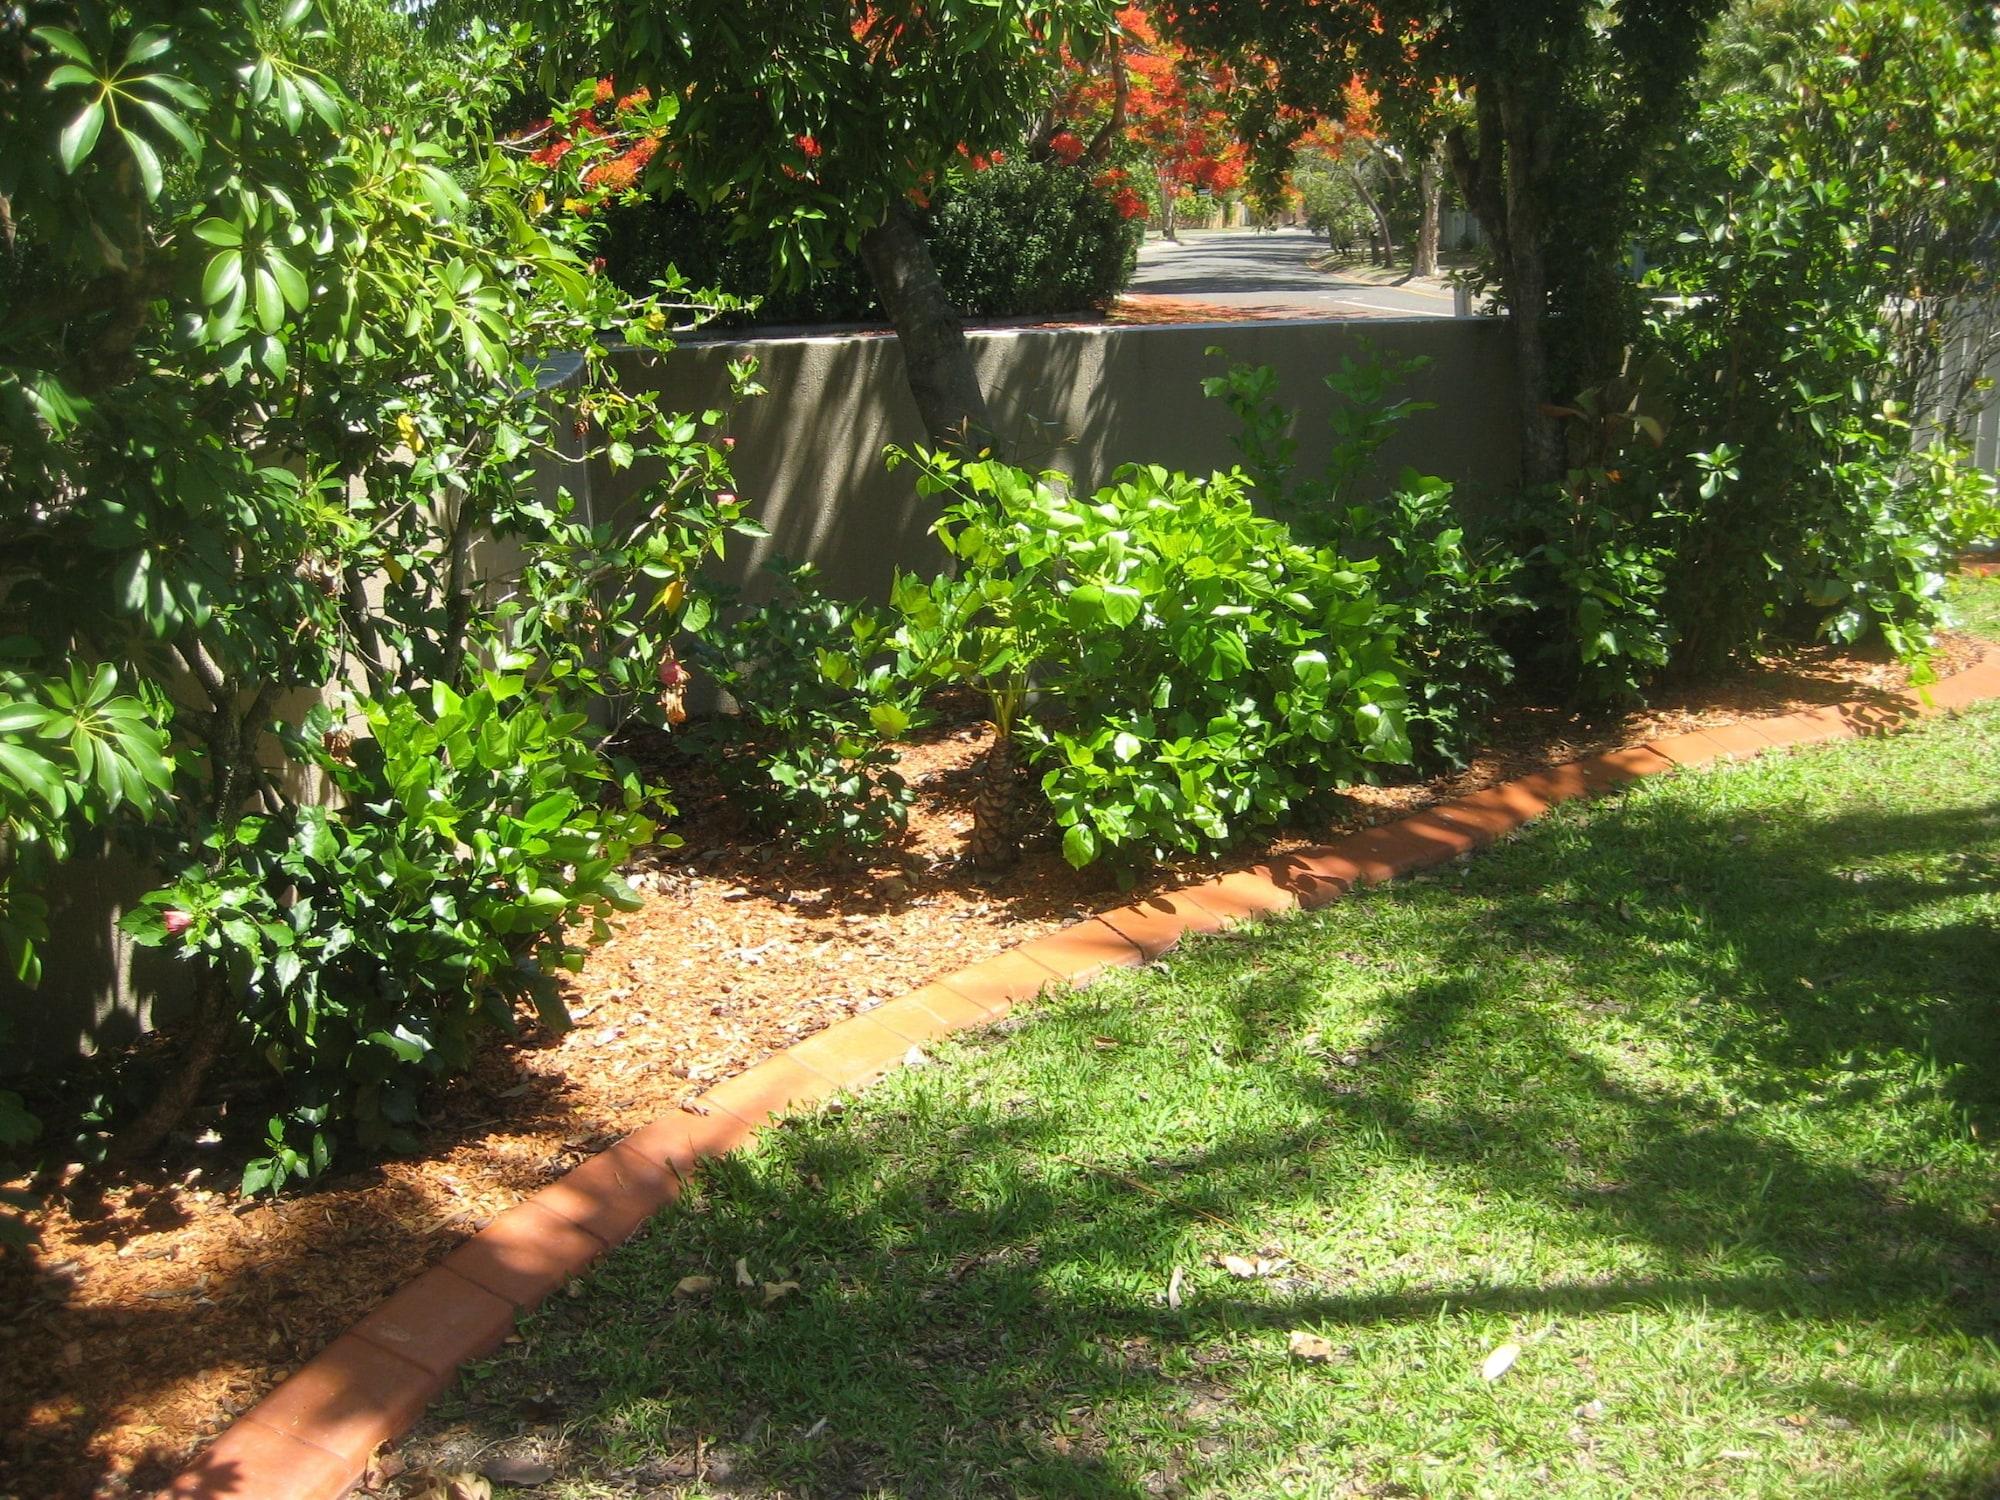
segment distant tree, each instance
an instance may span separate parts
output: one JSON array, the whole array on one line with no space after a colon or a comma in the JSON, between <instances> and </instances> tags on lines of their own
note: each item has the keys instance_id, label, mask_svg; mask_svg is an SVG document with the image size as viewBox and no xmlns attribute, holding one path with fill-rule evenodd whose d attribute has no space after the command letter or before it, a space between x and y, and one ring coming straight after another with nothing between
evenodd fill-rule
<instances>
[{"instance_id":1,"label":"distant tree","mask_svg":"<svg viewBox=\"0 0 2000 1500\"><path fill-rule=\"evenodd\" d=\"M1175 239L1180 198L1191 191L1223 196L1242 185L1247 157L1230 112L1235 83L1234 70L1162 39L1142 6L1130 6L1120 13L1121 43L1130 80L1126 104L1127 134L1144 152L1158 184L1162 234Z\"/></svg>"},{"instance_id":2,"label":"distant tree","mask_svg":"<svg viewBox=\"0 0 2000 1500\"><path fill-rule=\"evenodd\" d=\"M1356 0L1270 0L1254 6L1215 0L1159 0L1153 15L1183 44L1228 58L1247 52L1284 61L1276 82L1286 103L1318 114L1334 109L1355 80L1366 80L1389 119L1420 117L1442 96L1469 99L1469 118L1446 129L1449 169L1490 241L1494 273L1512 319L1518 372L1522 479L1531 486L1558 483L1566 467L1564 435L1550 408L1576 389L1609 379L1638 326L1638 296L1626 269L1646 166L1685 115L1705 36L1724 0L1467 0L1458 4Z\"/></svg>"}]
</instances>

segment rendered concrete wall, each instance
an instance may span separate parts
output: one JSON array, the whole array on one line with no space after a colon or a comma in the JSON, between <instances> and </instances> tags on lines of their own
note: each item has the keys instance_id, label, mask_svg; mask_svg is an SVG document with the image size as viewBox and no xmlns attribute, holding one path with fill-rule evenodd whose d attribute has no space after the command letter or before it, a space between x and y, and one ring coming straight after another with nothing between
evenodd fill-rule
<instances>
[{"instance_id":1,"label":"rendered concrete wall","mask_svg":"<svg viewBox=\"0 0 2000 1500\"><path fill-rule=\"evenodd\" d=\"M1517 470L1512 414L1512 360L1505 327L1499 320L1422 318L1334 322L1249 322L1223 325L999 330L970 335L995 421L1022 466L1056 469L1093 488L1124 462L1147 462L1202 473L1233 466L1235 418L1200 385L1227 365L1204 351L1219 346L1231 361L1270 365L1279 373L1279 398L1296 409L1301 463L1318 465L1330 446L1326 422L1337 401L1321 381L1343 358L1374 350L1432 361L1403 391L1436 407L1411 418L1379 456L1378 476L1385 484L1405 464L1454 480L1469 508L1510 484ZM660 356L628 356L627 384L665 390L669 408L695 411L729 405L728 361L754 356L768 394L743 402L726 429L739 440L733 458L738 487L771 535L767 540L733 545L722 576L738 584L752 584L764 562L781 557L816 563L832 592L883 598L896 567L935 571L942 557L927 534L937 506L916 496L910 470L888 471L881 458L888 444L920 444L925 436L904 380L899 346L891 336L845 335L697 344ZM599 516L611 515L646 479L643 469L614 473L599 465L586 476L590 508Z\"/></svg>"}]
</instances>

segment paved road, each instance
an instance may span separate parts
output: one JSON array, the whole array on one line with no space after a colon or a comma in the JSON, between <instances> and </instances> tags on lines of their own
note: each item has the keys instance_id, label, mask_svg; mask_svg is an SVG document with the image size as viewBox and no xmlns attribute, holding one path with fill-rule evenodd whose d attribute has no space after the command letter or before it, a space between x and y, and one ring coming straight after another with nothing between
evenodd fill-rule
<instances>
[{"instance_id":1,"label":"paved road","mask_svg":"<svg viewBox=\"0 0 2000 1500\"><path fill-rule=\"evenodd\" d=\"M1178 298L1230 307L1287 307L1322 316L1452 316L1452 293L1429 285L1396 287L1314 270L1310 258L1328 248L1325 240L1302 229L1284 229L1271 233L1249 230L1188 231L1177 245L1150 236L1142 246L1130 292Z\"/></svg>"}]
</instances>

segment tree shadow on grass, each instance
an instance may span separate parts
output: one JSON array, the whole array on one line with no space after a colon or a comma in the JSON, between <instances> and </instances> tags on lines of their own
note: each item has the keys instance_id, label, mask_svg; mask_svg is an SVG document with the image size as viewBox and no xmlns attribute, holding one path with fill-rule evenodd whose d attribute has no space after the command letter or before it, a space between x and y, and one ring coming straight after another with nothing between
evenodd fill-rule
<instances>
[{"instance_id":1,"label":"tree shadow on grass","mask_svg":"<svg viewBox=\"0 0 2000 1500\"><path fill-rule=\"evenodd\" d=\"M512 1436L531 1409L581 1420L566 1463L671 1487L699 1467L712 1493L1146 1495L1264 1485L1287 1450L1338 1478L1347 1427L1300 1429L1294 1407L1259 1396L1284 1375L1283 1334L1302 1327L1358 1342L1462 1318L1581 1319L1627 1309L1736 1312L1776 1328L1882 1322L1977 1343L2000 1334L2000 1237L1965 1197L1918 1181L1959 1122L1990 1119L1996 1096L1992 928L1958 898L1995 889L1995 808L1773 823L1660 798L1599 807L1588 824L1563 819L1450 885L1399 886L1359 898L1352 910L1196 947L1160 976L1063 1001L1008 1041L1007 1053L1034 1056L1047 1096L1027 1093L997 1059L973 1060L959 1089L921 1077L862 1112L791 1126L754 1159L717 1164L698 1199L668 1215L463 1391L440 1445ZM1456 1212L1490 1240L1525 1225L1555 1259L1502 1271L1479 1248L1396 1275L1351 1262L1300 1265L1244 1283L1200 1267L1204 1251L1261 1231L1289 1244L1367 1198L1373 1172L1416 1172L1482 1206ZM1847 1382L1773 1372L1742 1377L1760 1411L1989 1435L1998 1413L1990 1382ZM1894 1477L1902 1493L1993 1494L2000 1470L1972 1443ZM1213 1075L1202 1115L1151 1103L1180 1077ZM1172 1305L1166 1293L1174 1266L1196 1269ZM715 1290L676 1294L687 1275L717 1276ZM1869 1121L1900 1122L1901 1138L1868 1138ZM1330 1017L1357 1022L1352 1034L1320 1036ZM762 1282L798 1281L766 1306ZM1908 1103L1928 1088L1952 1110Z\"/></svg>"}]
</instances>

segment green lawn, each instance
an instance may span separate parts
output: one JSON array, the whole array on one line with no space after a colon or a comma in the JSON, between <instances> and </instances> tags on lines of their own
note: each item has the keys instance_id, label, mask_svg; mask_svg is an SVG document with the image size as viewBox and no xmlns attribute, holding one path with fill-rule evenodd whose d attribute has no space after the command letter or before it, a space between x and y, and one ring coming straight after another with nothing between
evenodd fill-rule
<instances>
[{"instance_id":1,"label":"green lawn","mask_svg":"<svg viewBox=\"0 0 2000 1500\"><path fill-rule=\"evenodd\" d=\"M1994 640L2000 640L2000 575L1980 578L1962 576L1954 580L1950 595L1954 624L1958 627Z\"/></svg>"},{"instance_id":2,"label":"green lawn","mask_svg":"<svg viewBox=\"0 0 2000 1500\"><path fill-rule=\"evenodd\" d=\"M2000 1125L2000 712L1992 708L1875 742L1828 746L1641 784L1614 800L1562 809L1497 849L1439 875L1364 892L1319 914L1196 943L1163 965L1048 1004L1005 1032L946 1047L846 1108L789 1126L748 1158L730 1162L466 1384L447 1416L495 1439L517 1433L523 1414L569 1421L555 1494L918 1495L1986 1496L2000 1492L2000 1172L1987 1145ZM733 1284L739 1259L755 1280L801 1284L768 1308ZM1226 1254L1275 1263L1244 1279L1215 1263ZM1490 1383L1481 1364L1510 1342L1519 1358ZM1317 1363L1290 1351L1295 1332L1323 1341ZM674 1294L691 1274L718 1279L708 1296Z\"/></svg>"}]
</instances>

